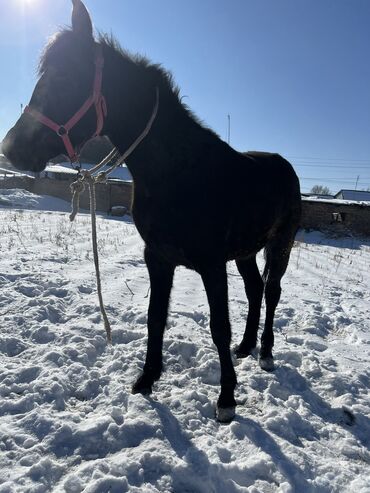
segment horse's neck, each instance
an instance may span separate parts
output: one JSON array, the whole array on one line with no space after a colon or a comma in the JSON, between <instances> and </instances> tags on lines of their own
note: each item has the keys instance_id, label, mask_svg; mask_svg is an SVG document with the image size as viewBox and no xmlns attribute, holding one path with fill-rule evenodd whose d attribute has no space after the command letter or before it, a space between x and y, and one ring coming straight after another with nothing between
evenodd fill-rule
<instances>
[{"instance_id":1,"label":"horse's neck","mask_svg":"<svg viewBox=\"0 0 370 493\"><path fill-rule=\"evenodd\" d=\"M131 167L135 179L135 174L145 177L146 180L155 180L160 179L178 172L185 173L192 156L197 155L197 150L198 134L202 133L202 129L195 123L185 115L179 115L176 117L172 114L167 113L165 103L159 109L157 117L150 132L137 149L127 161L129 167Z\"/></svg>"}]
</instances>

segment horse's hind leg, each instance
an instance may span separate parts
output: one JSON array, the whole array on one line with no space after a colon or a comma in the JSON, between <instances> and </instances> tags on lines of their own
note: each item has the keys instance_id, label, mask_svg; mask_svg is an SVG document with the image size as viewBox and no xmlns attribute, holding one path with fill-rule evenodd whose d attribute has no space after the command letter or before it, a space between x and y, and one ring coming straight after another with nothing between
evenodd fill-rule
<instances>
[{"instance_id":1,"label":"horse's hind leg","mask_svg":"<svg viewBox=\"0 0 370 493\"><path fill-rule=\"evenodd\" d=\"M256 346L257 340L257 333L259 324L261 307L264 285L256 263L256 256L252 256L248 258L235 260L237 267L243 279L246 293L249 302L248 315L244 335L242 340L235 352L238 358L242 358L248 356Z\"/></svg>"},{"instance_id":2,"label":"horse's hind leg","mask_svg":"<svg viewBox=\"0 0 370 493\"><path fill-rule=\"evenodd\" d=\"M163 336L166 323L170 292L172 287L174 271L174 266L170 265L158 257L146 247L145 254L145 259L149 274L151 291L148 313L148 336L146 360L143 371L133 386L132 392L147 394L151 393L154 381L158 380L162 371L162 354Z\"/></svg>"},{"instance_id":3,"label":"horse's hind leg","mask_svg":"<svg viewBox=\"0 0 370 493\"><path fill-rule=\"evenodd\" d=\"M273 325L275 310L279 301L281 293L281 280L286 270L289 260L290 253L293 243L293 239L283 246L277 244L271 245L267 245L265 252L266 258L266 264L263 276L265 288L266 315L264 328L261 339L260 358L259 360L261 368L267 371L272 371L274 368L272 350L274 343Z\"/></svg>"}]
</instances>

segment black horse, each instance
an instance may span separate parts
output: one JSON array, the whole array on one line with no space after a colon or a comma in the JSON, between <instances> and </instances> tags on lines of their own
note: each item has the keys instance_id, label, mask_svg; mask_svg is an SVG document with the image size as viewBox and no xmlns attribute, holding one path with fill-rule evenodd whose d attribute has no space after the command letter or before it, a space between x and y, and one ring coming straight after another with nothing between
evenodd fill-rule
<instances>
[{"instance_id":1,"label":"black horse","mask_svg":"<svg viewBox=\"0 0 370 493\"><path fill-rule=\"evenodd\" d=\"M262 297L264 292L266 304L266 316L259 355L260 366L266 370L273 370L273 318L281 293L280 281L286 270L300 217L301 203L298 179L290 164L278 154L255 152L241 153L234 150L212 131L201 124L182 102L170 75L159 66L150 63L142 57L132 56L121 49L114 40L102 35L94 41L91 19L81 0L73 0L72 29L59 32L47 46L40 64L40 77L32 96L29 107L58 122L65 122L77 111L91 93L94 80L96 52L100 50L104 59L102 88L108 111L102 131L123 154L145 127L159 98L159 105L156 117L148 135L126 161L134 182L133 215L136 226L145 242L145 259L150 278L151 291L148 315L148 344L144 370L133 386L133 392L150 393L162 370L162 344L174 271L179 264L193 269L201 275L209 301L211 334L219 354L221 370L221 392L217 403L218 417L221 421L231 420L235 410L234 390L237 382L230 352L231 333L228 310L227 261L234 260L244 281L249 308L244 337L236 350L237 357L246 357L256 347ZM3 152L17 168L41 171L48 160L65 151L60 136L66 130L62 127L58 135L41 123L30 113L24 113L3 141ZM68 134L75 149L94 133L96 126L95 110L92 106ZM265 247L266 264L262 278L256 264L256 253Z\"/></svg>"}]
</instances>

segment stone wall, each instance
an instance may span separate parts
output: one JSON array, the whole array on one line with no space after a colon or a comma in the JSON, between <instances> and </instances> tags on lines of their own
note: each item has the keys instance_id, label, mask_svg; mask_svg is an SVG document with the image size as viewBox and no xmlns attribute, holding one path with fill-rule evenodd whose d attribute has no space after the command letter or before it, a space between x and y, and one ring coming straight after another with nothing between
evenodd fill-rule
<instances>
[{"instance_id":1,"label":"stone wall","mask_svg":"<svg viewBox=\"0 0 370 493\"><path fill-rule=\"evenodd\" d=\"M63 180L56 180L48 178L34 178L25 176L19 177L14 176L5 178L0 181L0 188L19 188L27 190L38 195L48 195L62 199L67 201L71 201L72 193L71 195L70 185L74 180L74 178ZM131 205L132 185L128 182L122 182L112 181L105 184L96 184L96 207L98 211L105 212L109 212L112 207L120 205L130 209ZM80 196L80 208L89 209L89 194L87 185L84 192Z\"/></svg>"},{"instance_id":2,"label":"stone wall","mask_svg":"<svg viewBox=\"0 0 370 493\"><path fill-rule=\"evenodd\" d=\"M370 203L359 203L331 200L318 200L302 199L302 210L301 227L306 229L327 230L339 234L350 234L370 236ZM47 178L37 179L25 176L19 177L14 176L0 180L0 188L22 188L40 195L49 195L70 201L71 197L70 185L74 179L60 181ZM120 182L112 180L106 184L96 184L96 193L97 211L109 212L113 206L124 206L129 210L131 206L132 186L131 182ZM89 196L87 187L80 198L80 208L89 209Z\"/></svg>"},{"instance_id":3,"label":"stone wall","mask_svg":"<svg viewBox=\"0 0 370 493\"><path fill-rule=\"evenodd\" d=\"M24 175L22 176L10 175L0 179L0 189L13 189L17 188L26 190L30 192L34 192L34 187L35 179Z\"/></svg>"},{"instance_id":4,"label":"stone wall","mask_svg":"<svg viewBox=\"0 0 370 493\"><path fill-rule=\"evenodd\" d=\"M358 203L333 200L316 200L302 199L302 210L301 227L306 229L327 230L341 234L350 234L370 236L370 203L360 202Z\"/></svg>"}]
</instances>

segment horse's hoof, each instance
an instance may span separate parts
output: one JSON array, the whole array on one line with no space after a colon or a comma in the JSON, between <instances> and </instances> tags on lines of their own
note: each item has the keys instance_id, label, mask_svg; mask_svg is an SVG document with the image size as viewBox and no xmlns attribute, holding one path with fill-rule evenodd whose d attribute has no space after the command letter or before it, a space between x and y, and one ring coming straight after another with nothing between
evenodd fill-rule
<instances>
[{"instance_id":1,"label":"horse's hoof","mask_svg":"<svg viewBox=\"0 0 370 493\"><path fill-rule=\"evenodd\" d=\"M139 393L145 396L150 395L152 392L152 388L150 387L143 387L139 388L134 385L132 388L132 394L139 394Z\"/></svg>"},{"instance_id":2,"label":"horse's hoof","mask_svg":"<svg viewBox=\"0 0 370 493\"><path fill-rule=\"evenodd\" d=\"M236 358L241 359L246 358L249 354L248 352L244 352L240 350L237 347L234 352L234 353L236 357Z\"/></svg>"},{"instance_id":3,"label":"horse's hoof","mask_svg":"<svg viewBox=\"0 0 370 493\"><path fill-rule=\"evenodd\" d=\"M136 394L140 393L143 395L150 395L152 392L152 385L147 382L145 377L142 374L137 380L132 387L132 394Z\"/></svg>"},{"instance_id":4,"label":"horse's hoof","mask_svg":"<svg viewBox=\"0 0 370 493\"><path fill-rule=\"evenodd\" d=\"M273 357L268 357L264 358L259 358L259 364L261 368L262 369L268 372L270 372L274 370L275 369Z\"/></svg>"},{"instance_id":5,"label":"horse's hoof","mask_svg":"<svg viewBox=\"0 0 370 493\"><path fill-rule=\"evenodd\" d=\"M234 419L235 415L235 406L224 408L217 406L216 407L216 418L218 422L223 423L229 423Z\"/></svg>"},{"instance_id":6,"label":"horse's hoof","mask_svg":"<svg viewBox=\"0 0 370 493\"><path fill-rule=\"evenodd\" d=\"M237 347L236 347L234 351L236 358L240 359L245 358L253 354L255 348L248 349L244 349L241 345Z\"/></svg>"}]
</instances>

